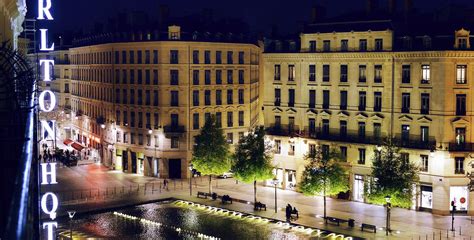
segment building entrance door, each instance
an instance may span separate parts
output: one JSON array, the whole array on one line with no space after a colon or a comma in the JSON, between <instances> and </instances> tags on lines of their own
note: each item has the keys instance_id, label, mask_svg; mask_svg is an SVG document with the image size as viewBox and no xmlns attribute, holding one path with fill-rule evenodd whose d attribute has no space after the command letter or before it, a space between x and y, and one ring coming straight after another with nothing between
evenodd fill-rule
<instances>
[{"instance_id":1,"label":"building entrance door","mask_svg":"<svg viewBox=\"0 0 474 240\"><path fill-rule=\"evenodd\" d=\"M131 159L132 157L131 165L132 169L131 169L132 171L130 172L135 173L137 173L137 161L136 154L135 152L131 152Z\"/></svg>"},{"instance_id":2,"label":"building entrance door","mask_svg":"<svg viewBox=\"0 0 474 240\"><path fill-rule=\"evenodd\" d=\"M181 178L181 159L169 159L169 178L172 179L177 179Z\"/></svg>"}]
</instances>

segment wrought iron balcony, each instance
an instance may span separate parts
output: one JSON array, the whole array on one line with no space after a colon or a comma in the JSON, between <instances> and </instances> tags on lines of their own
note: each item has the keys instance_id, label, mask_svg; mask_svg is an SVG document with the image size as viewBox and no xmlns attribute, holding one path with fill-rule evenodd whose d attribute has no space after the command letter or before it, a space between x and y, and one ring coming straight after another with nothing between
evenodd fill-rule
<instances>
[{"instance_id":1,"label":"wrought iron balcony","mask_svg":"<svg viewBox=\"0 0 474 240\"><path fill-rule=\"evenodd\" d=\"M400 134L396 134L394 138L395 142L401 147L406 148L417 149L421 149L434 150L436 147L436 141L433 137L429 137L427 140L423 141L420 135L411 135L410 134L408 138L402 137L402 135Z\"/></svg>"},{"instance_id":2,"label":"wrought iron balcony","mask_svg":"<svg viewBox=\"0 0 474 240\"><path fill-rule=\"evenodd\" d=\"M271 135L280 136L291 136L289 137L299 136L300 134L299 128L295 126L287 125L278 125L272 124L270 127L266 128L266 130L267 134Z\"/></svg>"},{"instance_id":3,"label":"wrought iron balcony","mask_svg":"<svg viewBox=\"0 0 474 240\"><path fill-rule=\"evenodd\" d=\"M339 129L332 129L324 130L320 127L312 128L307 127L301 130L296 126L290 127L287 125L272 125L266 129L268 134L278 136L288 136L292 137L296 136L315 139L339 142L364 144L379 145L387 138L387 134L380 134L380 137L373 132L360 133L357 131L349 130L344 132ZM403 148L422 149L430 150L435 149L436 143L435 139L431 137L426 141L422 141L420 135L410 135L408 139L401 138L401 135L395 135L394 140L396 144Z\"/></svg>"},{"instance_id":4,"label":"wrought iron balcony","mask_svg":"<svg viewBox=\"0 0 474 240\"><path fill-rule=\"evenodd\" d=\"M185 132L185 127L181 125L167 125L169 126L164 126L163 131L168 134L168 133L173 134L181 134Z\"/></svg>"},{"instance_id":5,"label":"wrought iron balcony","mask_svg":"<svg viewBox=\"0 0 474 240\"><path fill-rule=\"evenodd\" d=\"M453 142L449 143L449 151L454 152L470 152L474 151L474 143L466 143L468 142L460 143Z\"/></svg>"}]
</instances>

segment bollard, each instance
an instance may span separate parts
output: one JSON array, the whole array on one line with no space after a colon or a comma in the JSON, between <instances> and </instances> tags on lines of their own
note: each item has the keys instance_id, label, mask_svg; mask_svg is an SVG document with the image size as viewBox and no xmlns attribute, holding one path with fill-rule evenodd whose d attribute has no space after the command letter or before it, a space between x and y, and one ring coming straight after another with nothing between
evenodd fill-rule
<instances>
[{"instance_id":1,"label":"bollard","mask_svg":"<svg viewBox=\"0 0 474 240\"><path fill-rule=\"evenodd\" d=\"M459 226L459 235L462 235L461 230L461 226Z\"/></svg>"}]
</instances>

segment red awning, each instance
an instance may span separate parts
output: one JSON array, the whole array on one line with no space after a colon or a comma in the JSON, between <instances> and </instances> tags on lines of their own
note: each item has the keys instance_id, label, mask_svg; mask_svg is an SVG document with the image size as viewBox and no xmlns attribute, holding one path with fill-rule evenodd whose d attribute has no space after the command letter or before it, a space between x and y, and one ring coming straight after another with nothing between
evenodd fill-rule
<instances>
[{"instance_id":1,"label":"red awning","mask_svg":"<svg viewBox=\"0 0 474 240\"><path fill-rule=\"evenodd\" d=\"M74 142L74 141L70 139L66 139L66 141L65 139L63 143L66 145L68 145Z\"/></svg>"},{"instance_id":2,"label":"red awning","mask_svg":"<svg viewBox=\"0 0 474 240\"><path fill-rule=\"evenodd\" d=\"M75 142L71 144L72 147L78 151L81 151L84 147L78 143Z\"/></svg>"}]
</instances>

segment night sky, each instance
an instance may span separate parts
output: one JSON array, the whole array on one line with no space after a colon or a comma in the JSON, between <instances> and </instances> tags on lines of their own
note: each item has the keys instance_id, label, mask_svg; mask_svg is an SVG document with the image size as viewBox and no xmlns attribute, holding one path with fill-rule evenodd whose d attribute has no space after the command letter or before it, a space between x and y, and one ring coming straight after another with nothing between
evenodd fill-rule
<instances>
[{"instance_id":1,"label":"night sky","mask_svg":"<svg viewBox=\"0 0 474 240\"><path fill-rule=\"evenodd\" d=\"M53 32L59 33L68 30L76 30L80 28L86 31L91 28L95 21L105 23L107 19L127 10L137 10L147 12L152 19L156 19L160 4L165 4L169 6L171 16L182 16L199 13L204 7L213 9L215 19L226 17L238 18L249 24L251 32L268 32L273 24L277 25L281 32L294 32L299 23L310 20L310 8L317 3L326 7L327 16L335 16L355 11L364 11L366 4L366 0L324 0L314 1L291 0L287 1L277 0L241 0L235 1L223 0L101 0L53 0L53 14L55 18L54 24L48 27ZM425 12L446 7L449 2L466 5L474 8L474 0L413 0L415 8ZM27 0L29 17L36 17L37 0ZM397 8L401 9L404 0L398 0ZM383 7L387 0L380 0L379 6Z\"/></svg>"}]
</instances>

